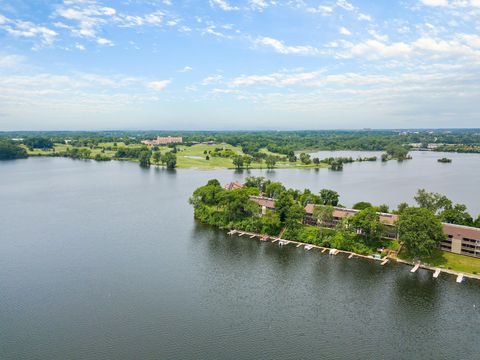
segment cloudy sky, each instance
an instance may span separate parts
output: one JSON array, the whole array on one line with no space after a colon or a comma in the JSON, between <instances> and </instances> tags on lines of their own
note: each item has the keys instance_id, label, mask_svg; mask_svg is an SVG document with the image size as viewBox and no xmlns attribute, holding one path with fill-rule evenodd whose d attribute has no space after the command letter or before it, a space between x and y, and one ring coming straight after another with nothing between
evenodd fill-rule
<instances>
[{"instance_id":1,"label":"cloudy sky","mask_svg":"<svg viewBox=\"0 0 480 360\"><path fill-rule=\"evenodd\" d=\"M184 0L0 0L0 130L83 129L322 129L358 128L480 127L480 0Z\"/></svg>"}]
</instances>

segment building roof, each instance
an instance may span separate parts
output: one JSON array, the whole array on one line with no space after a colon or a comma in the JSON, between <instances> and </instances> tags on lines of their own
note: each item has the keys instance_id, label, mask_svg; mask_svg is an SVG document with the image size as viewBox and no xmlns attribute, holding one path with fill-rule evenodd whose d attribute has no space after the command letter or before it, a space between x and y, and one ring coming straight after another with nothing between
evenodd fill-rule
<instances>
[{"instance_id":1,"label":"building roof","mask_svg":"<svg viewBox=\"0 0 480 360\"><path fill-rule=\"evenodd\" d=\"M360 210L350 209L346 208L334 207L333 210L333 217L338 218L343 218L348 216L352 216ZM398 219L398 215L394 214L384 213L376 213L379 215L380 221L385 224L394 225ZM306 213L312 215L315 209L315 204L306 204L305 209Z\"/></svg>"},{"instance_id":2,"label":"building roof","mask_svg":"<svg viewBox=\"0 0 480 360\"><path fill-rule=\"evenodd\" d=\"M451 235L456 238L468 238L474 240L480 240L480 228L471 227L467 226L452 224L446 223L442 223L444 232L448 235Z\"/></svg>"},{"instance_id":3,"label":"building roof","mask_svg":"<svg viewBox=\"0 0 480 360\"><path fill-rule=\"evenodd\" d=\"M243 185L241 183L237 182L231 182L227 184L224 187L225 190L230 190L239 189L243 188Z\"/></svg>"},{"instance_id":4,"label":"building roof","mask_svg":"<svg viewBox=\"0 0 480 360\"><path fill-rule=\"evenodd\" d=\"M275 209L275 200L271 198L259 196L250 196L250 199L255 202L260 206L264 206L267 208L271 209Z\"/></svg>"}]
</instances>

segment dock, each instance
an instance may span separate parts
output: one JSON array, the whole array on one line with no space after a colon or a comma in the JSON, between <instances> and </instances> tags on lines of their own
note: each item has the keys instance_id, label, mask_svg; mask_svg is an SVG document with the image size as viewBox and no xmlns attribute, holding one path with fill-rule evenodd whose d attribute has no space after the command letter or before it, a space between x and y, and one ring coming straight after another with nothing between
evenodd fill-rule
<instances>
[{"instance_id":1,"label":"dock","mask_svg":"<svg viewBox=\"0 0 480 360\"><path fill-rule=\"evenodd\" d=\"M420 266L420 265L418 262L410 271L411 273L415 273L418 269Z\"/></svg>"},{"instance_id":2,"label":"dock","mask_svg":"<svg viewBox=\"0 0 480 360\"><path fill-rule=\"evenodd\" d=\"M442 272L445 273L456 276L456 283L462 283L464 278L480 280L480 275L476 274L465 274L449 269L440 269L427 265L429 264L414 263L394 257L395 258L382 258L378 255L375 257L371 255L366 255L358 254L353 252L324 247L293 240L283 239L279 237L271 237L269 236L251 232L232 229L226 233L229 235L233 235L237 234L239 236L247 235L251 239L258 237L260 241L270 241L273 243L280 241L280 245L295 244L297 248L303 246L304 246L305 250L317 249L324 253L328 251L330 255L336 255L340 253L345 254L350 259L355 258L372 259L381 261L381 265L385 265L392 260L397 263L413 266L410 271L414 273L420 268L433 272L433 278L437 278Z\"/></svg>"}]
</instances>

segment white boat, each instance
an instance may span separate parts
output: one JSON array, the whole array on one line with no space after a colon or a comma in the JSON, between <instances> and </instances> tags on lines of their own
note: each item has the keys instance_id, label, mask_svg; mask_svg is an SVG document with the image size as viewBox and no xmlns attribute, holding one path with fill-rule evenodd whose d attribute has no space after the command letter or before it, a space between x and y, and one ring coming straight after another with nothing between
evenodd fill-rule
<instances>
[{"instance_id":1,"label":"white boat","mask_svg":"<svg viewBox=\"0 0 480 360\"><path fill-rule=\"evenodd\" d=\"M313 245L305 245L304 249L305 247L305 250L311 250L313 247Z\"/></svg>"}]
</instances>

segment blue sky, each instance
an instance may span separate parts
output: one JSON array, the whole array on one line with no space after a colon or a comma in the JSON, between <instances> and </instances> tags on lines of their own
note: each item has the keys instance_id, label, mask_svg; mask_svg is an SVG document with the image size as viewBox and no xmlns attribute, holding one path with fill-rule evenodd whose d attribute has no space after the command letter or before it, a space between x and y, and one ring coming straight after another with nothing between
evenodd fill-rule
<instances>
[{"instance_id":1,"label":"blue sky","mask_svg":"<svg viewBox=\"0 0 480 360\"><path fill-rule=\"evenodd\" d=\"M201 0L191 1L169 0L129 0L123 1L83 0L0 0L0 130L83 129L312 129L446 127L480 127L480 0L403 0L399 1L321 0Z\"/></svg>"}]
</instances>

